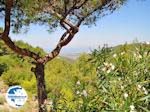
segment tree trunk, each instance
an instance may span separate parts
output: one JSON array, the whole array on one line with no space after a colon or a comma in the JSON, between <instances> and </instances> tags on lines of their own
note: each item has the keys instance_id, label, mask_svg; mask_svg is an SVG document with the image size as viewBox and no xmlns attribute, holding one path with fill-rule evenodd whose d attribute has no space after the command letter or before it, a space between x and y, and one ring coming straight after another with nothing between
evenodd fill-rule
<instances>
[{"instance_id":1,"label":"tree trunk","mask_svg":"<svg viewBox=\"0 0 150 112\"><path fill-rule=\"evenodd\" d=\"M37 63L34 71L36 78L37 86L37 90L38 100L39 112L46 112L47 111L46 108L46 103L45 105L47 97L46 90L45 82L44 75L44 65L40 63Z\"/></svg>"}]
</instances>

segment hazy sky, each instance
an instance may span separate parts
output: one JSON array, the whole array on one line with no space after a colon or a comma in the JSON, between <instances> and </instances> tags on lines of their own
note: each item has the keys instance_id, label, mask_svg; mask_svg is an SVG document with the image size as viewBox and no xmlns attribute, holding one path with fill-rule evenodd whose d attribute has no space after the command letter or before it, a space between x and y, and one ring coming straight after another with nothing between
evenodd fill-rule
<instances>
[{"instance_id":1,"label":"hazy sky","mask_svg":"<svg viewBox=\"0 0 150 112\"><path fill-rule=\"evenodd\" d=\"M81 52L88 51L95 48L99 46L99 45L108 44L112 46L120 44L127 42L131 42L135 40L136 39L138 39L138 41L150 41L150 0L146 0L142 2L142 0L128 0L128 2L121 8L117 11L110 15L104 17L98 21L96 26L93 26L89 28L84 26L81 27L79 32L75 37L69 44L68 46L64 47L62 51L61 52L62 54L67 53L76 53ZM34 25L35 26L32 25L28 33L26 34L21 34L17 35L11 34L11 38L17 40L23 40L26 42L35 46L39 46L48 51L52 50L55 46L56 45L59 38L62 34L63 33L60 28L57 32L52 33L48 33L46 27L42 26Z\"/></svg>"}]
</instances>

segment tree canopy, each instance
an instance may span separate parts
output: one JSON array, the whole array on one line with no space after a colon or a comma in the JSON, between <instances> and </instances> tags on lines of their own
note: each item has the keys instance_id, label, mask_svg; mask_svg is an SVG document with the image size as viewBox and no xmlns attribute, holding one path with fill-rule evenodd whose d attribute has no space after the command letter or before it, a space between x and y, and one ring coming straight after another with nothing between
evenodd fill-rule
<instances>
[{"instance_id":1,"label":"tree canopy","mask_svg":"<svg viewBox=\"0 0 150 112\"><path fill-rule=\"evenodd\" d=\"M48 25L51 29L55 28L59 26L64 27L63 23L68 26L71 27L74 25L75 25L79 26L81 23L85 25L90 25L94 23L101 17L107 14L112 12L121 6L126 0L33 0L35 1L27 0L23 0L17 1L19 0L13 0L14 2L12 13L12 17L11 22L12 25L17 31L25 25L27 26L31 23L37 23L44 24ZM0 3L0 10L1 16L4 16L5 15L1 13L4 13L6 7L5 6L5 0L1 0Z\"/></svg>"}]
</instances>

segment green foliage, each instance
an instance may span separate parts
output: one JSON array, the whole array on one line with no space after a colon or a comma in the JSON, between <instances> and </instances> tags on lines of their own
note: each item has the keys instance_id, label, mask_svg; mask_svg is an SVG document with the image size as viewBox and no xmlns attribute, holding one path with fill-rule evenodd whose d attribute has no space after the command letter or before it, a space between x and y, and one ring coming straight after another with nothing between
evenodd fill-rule
<instances>
[{"instance_id":1,"label":"green foliage","mask_svg":"<svg viewBox=\"0 0 150 112\"><path fill-rule=\"evenodd\" d=\"M98 91L98 98L100 103L97 105L97 109L101 111L109 111L111 110L120 112L121 111L131 111L131 107L134 107L136 111L140 111L149 110L149 104L150 98L149 100L150 76L150 67L149 65L150 61L150 56L149 52L150 50L150 46L146 44L134 44L130 45L124 44L126 45L121 46L116 49L109 52L109 57L108 57L104 60L99 58L97 65L98 85L97 83ZM100 54L98 53L102 51L101 50L96 52L96 54Z\"/></svg>"},{"instance_id":2,"label":"green foliage","mask_svg":"<svg viewBox=\"0 0 150 112\"><path fill-rule=\"evenodd\" d=\"M73 75L72 73L71 75L72 67L71 69L71 64L67 62L66 62L62 59L57 59L57 58L53 60L46 65L45 73L47 74L45 76L47 88L47 92L52 95L60 95L61 88L67 83L73 84L71 83L73 82L69 79L72 79Z\"/></svg>"},{"instance_id":3,"label":"green foliage","mask_svg":"<svg viewBox=\"0 0 150 112\"><path fill-rule=\"evenodd\" d=\"M150 93L150 64L150 48L149 44L143 43L135 43L133 44L126 44L111 48L106 45L102 48L100 48L93 50L92 54L83 54L75 61L64 59L66 58L59 57L55 59L48 63L45 67L45 76L48 98L49 105L47 105L52 112L89 112L104 112L111 111L122 112L129 111L133 112L133 110L140 112L149 111ZM12 52L5 46L1 47L3 43L0 43L0 47L1 49L5 48L6 54L0 56L0 65L5 64L7 67L2 74L1 78L8 85L20 85L26 89L30 100L33 99L30 97L36 96L36 80L34 74L30 70L33 65L30 64L31 60L27 58L24 61L24 58L17 55ZM20 42L15 42L20 46L24 48L32 49L33 51L37 49ZM28 102L26 106L19 111L26 111L32 108ZM44 54L43 50L39 49L39 53L40 52Z\"/></svg>"},{"instance_id":4,"label":"green foliage","mask_svg":"<svg viewBox=\"0 0 150 112\"><path fill-rule=\"evenodd\" d=\"M8 53L8 50L5 44L3 43L5 42L0 41L0 56L5 55Z\"/></svg>"},{"instance_id":5,"label":"green foliage","mask_svg":"<svg viewBox=\"0 0 150 112\"><path fill-rule=\"evenodd\" d=\"M149 44L133 43L135 44L127 44L113 48L109 48L106 46L100 49L94 50L91 55L82 55L73 66L73 80L72 78L73 83L67 82L70 84L62 87L61 92L60 90L60 95L53 98L53 104L51 110L58 112L77 112L75 111L84 112L105 112L109 111L122 112L128 111L133 112L137 111L138 112L144 112L144 111L148 112L150 110L149 106L150 98L149 90L150 92L150 64L149 66L150 60L150 53L149 55L150 48ZM90 69L91 67L91 72L86 72ZM87 82L87 78L89 79Z\"/></svg>"},{"instance_id":6,"label":"green foliage","mask_svg":"<svg viewBox=\"0 0 150 112\"><path fill-rule=\"evenodd\" d=\"M69 21L74 24L78 23L81 19L85 18L83 22L84 25L90 25L95 24L98 19L106 15L111 13L117 9L127 1L128 0L47 0L49 1L45 0L15 0L13 5L12 12L11 20L11 24L13 28L13 32L17 32L16 33L20 32L20 29L25 29L25 31L28 30L25 26L29 26L32 23L43 25L43 24L48 25L49 29L50 30L51 30L60 26L60 19L65 18L66 18L67 15L68 22ZM0 15L2 19L4 18L5 4L5 0L1 0L0 3Z\"/></svg>"},{"instance_id":7,"label":"green foliage","mask_svg":"<svg viewBox=\"0 0 150 112\"><path fill-rule=\"evenodd\" d=\"M30 49L30 51L37 53L41 56L44 56L46 54L43 49L39 48L41 47L36 47L36 48L31 46L31 45L28 44L21 41L16 41L15 44L20 47L23 48Z\"/></svg>"},{"instance_id":8,"label":"green foliage","mask_svg":"<svg viewBox=\"0 0 150 112\"><path fill-rule=\"evenodd\" d=\"M30 92L35 94L36 92L36 84L34 75L31 71L31 67L32 67L31 63L30 63L32 60L28 58L24 58L20 56L15 54L9 49L5 46L3 42L0 41L0 51L4 52L2 53L4 54L0 56L0 69L1 77L5 83L6 84L10 86L13 85L22 85L26 89L30 91ZM42 49L38 48L34 48L31 46L20 41L16 42L16 44L23 48L31 49L31 50L39 52L39 54L43 55L44 53L44 51Z\"/></svg>"},{"instance_id":9,"label":"green foliage","mask_svg":"<svg viewBox=\"0 0 150 112\"><path fill-rule=\"evenodd\" d=\"M5 64L0 64L0 77L2 73L7 70L7 65Z\"/></svg>"}]
</instances>

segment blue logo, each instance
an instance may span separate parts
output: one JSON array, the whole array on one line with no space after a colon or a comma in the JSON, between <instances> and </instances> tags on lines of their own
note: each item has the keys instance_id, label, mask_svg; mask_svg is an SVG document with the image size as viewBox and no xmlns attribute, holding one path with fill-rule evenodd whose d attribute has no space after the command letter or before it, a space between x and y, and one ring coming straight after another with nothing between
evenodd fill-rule
<instances>
[{"instance_id":1,"label":"blue logo","mask_svg":"<svg viewBox=\"0 0 150 112\"><path fill-rule=\"evenodd\" d=\"M11 86L8 90L6 94L6 99L8 104L13 107L16 108L18 108L24 105L26 101L28 96L27 95L26 91L20 86Z\"/></svg>"}]
</instances>

